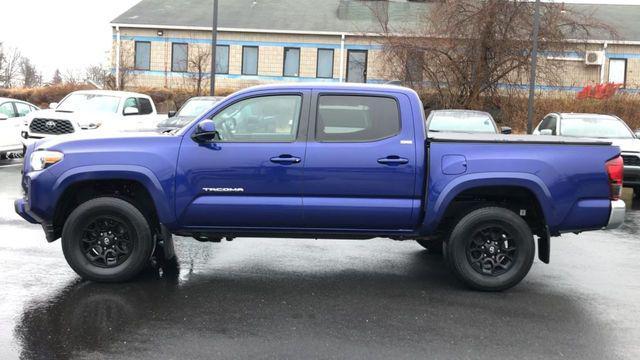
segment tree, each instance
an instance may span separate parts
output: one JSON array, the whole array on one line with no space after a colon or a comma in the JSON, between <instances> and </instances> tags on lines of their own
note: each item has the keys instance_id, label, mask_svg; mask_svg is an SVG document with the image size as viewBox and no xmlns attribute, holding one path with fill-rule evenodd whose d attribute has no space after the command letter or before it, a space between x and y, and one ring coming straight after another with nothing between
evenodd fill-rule
<instances>
[{"instance_id":1,"label":"tree","mask_svg":"<svg viewBox=\"0 0 640 360\"><path fill-rule=\"evenodd\" d=\"M116 78L115 74L108 74L105 80L105 87L114 90L124 90L130 81L134 69L135 71L135 51L133 42L122 42L120 48L118 79L118 83L116 83ZM116 52L114 51L113 67L115 71Z\"/></svg>"},{"instance_id":2,"label":"tree","mask_svg":"<svg viewBox=\"0 0 640 360\"><path fill-rule=\"evenodd\" d=\"M196 95L201 95L204 88L207 84L204 83L210 72L210 68L211 50L209 46L197 46L193 52L189 55L188 66L191 71L189 76L195 84Z\"/></svg>"},{"instance_id":3,"label":"tree","mask_svg":"<svg viewBox=\"0 0 640 360\"><path fill-rule=\"evenodd\" d=\"M33 87L41 85L42 81L42 77L37 71L35 67L31 62L30 59L25 57L26 58L22 58L19 71L22 78L22 83L25 88Z\"/></svg>"},{"instance_id":4,"label":"tree","mask_svg":"<svg viewBox=\"0 0 640 360\"><path fill-rule=\"evenodd\" d=\"M85 71L85 79L90 82L100 87L104 87L106 82L109 75L109 72L100 65L92 65L87 67Z\"/></svg>"},{"instance_id":5,"label":"tree","mask_svg":"<svg viewBox=\"0 0 640 360\"><path fill-rule=\"evenodd\" d=\"M18 79L18 76L20 71L20 67L22 56L20 52L17 48L12 48L8 49L3 49L2 64L0 64L0 68L1 70L0 74L1 86L5 88L9 88L15 85Z\"/></svg>"},{"instance_id":6,"label":"tree","mask_svg":"<svg viewBox=\"0 0 640 360\"><path fill-rule=\"evenodd\" d=\"M52 85L58 85L62 84L63 81L61 73L59 69L56 69L53 75L51 82Z\"/></svg>"},{"instance_id":7,"label":"tree","mask_svg":"<svg viewBox=\"0 0 640 360\"><path fill-rule=\"evenodd\" d=\"M433 91L441 107L481 107L485 101L497 98L500 89L526 83L531 63L531 51L534 3L526 1L486 0L447 0L429 5L422 17L422 24L414 29L391 29L384 14L377 16L382 27L381 36L385 61L388 66L387 72L417 88ZM573 50L578 44L570 43L566 40L586 38L591 31L602 30L614 33L609 27L596 21L590 16L571 12L554 3L542 3L541 8L540 42L539 49L541 53L547 52L562 53L571 45ZM542 81L552 83L559 78L561 63L549 60L538 62L538 72Z\"/></svg>"}]
</instances>

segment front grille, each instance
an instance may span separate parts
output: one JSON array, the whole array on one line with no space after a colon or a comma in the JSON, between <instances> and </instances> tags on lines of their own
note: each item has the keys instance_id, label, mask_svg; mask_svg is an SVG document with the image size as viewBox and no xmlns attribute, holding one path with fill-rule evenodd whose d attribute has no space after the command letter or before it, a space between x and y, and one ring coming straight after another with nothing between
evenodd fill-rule
<instances>
[{"instance_id":1,"label":"front grille","mask_svg":"<svg viewBox=\"0 0 640 360\"><path fill-rule=\"evenodd\" d=\"M622 155L623 159L624 165L631 166L640 166L640 157L632 155Z\"/></svg>"},{"instance_id":2,"label":"front grille","mask_svg":"<svg viewBox=\"0 0 640 360\"><path fill-rule=\"evenodd\" d=\"M74 129L72 123L68 120L51 119L39 118L34 118L29 127L30 131L36 133L58 135L73 133Z\"/></svg>"}]
</instances>

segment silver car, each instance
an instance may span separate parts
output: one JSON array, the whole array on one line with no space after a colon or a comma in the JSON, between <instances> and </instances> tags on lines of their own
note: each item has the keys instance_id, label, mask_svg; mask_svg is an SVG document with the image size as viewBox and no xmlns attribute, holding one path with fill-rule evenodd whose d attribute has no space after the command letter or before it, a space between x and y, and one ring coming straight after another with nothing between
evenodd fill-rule
<instances>
[{"instance_id":1,"label":"silver car","mask_svg":"<svg viewBox=\"0 0 640 360\"><path fill-rule=\"evenodd\" d=\"M612 144L620 147L624 163L624 186L633 187L636 193L640 193L640 138L639 134L632 131L623 120L616 116L599 114L577 113L551 113L544 117L533 133L535 135L553 135L573 137L596 138L610 140Z\"/></svg>"},{"instance_id":2,"label":"silver car","mask_svg":"<svg viewBox=\"0 0 640 360\"><path fill-rule=\"evenodd\" d=\"M24 125L24 117L31 112L39 109L37 106L23 101L7 98L0 98L0 159L5 159L8 152L17 152L23 149L21 138L21 130Z\"/></svg>"}]
</instances>

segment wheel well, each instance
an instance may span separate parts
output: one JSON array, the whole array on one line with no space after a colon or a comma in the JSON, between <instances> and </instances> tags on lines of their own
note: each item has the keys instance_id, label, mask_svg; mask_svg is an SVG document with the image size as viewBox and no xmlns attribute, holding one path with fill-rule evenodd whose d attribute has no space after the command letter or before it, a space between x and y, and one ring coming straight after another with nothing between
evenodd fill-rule
<instances>
[{"instance_id":1,"label":"wheel well","mask_svg":"<svg viewBox=\"0 0 640 360\"><path fill-rule=\"evenodd\" d=\"M536 196L527 188L515 186L490 186L486 187L479 187L465 190L456 196L448 206L438 227L437 233L445 233L451 230L459 220L468 213L481 207L492 206L500 206L511 210L522 217L530 227L533 234L540 236L545 233L545 228L546 222L539 202ZM521 210L524 210L525 215L521 215Z\"/></svg>"},{"instance_id":2,"label":"wheel well","mask_svg":"<svg viewBox=\"0 0 640 360\"><path fill-rule=\"evenodd\" d=\"M53 222L54 239L58 239L61 235L64 224L69 215L76 207L85 202L94 198L107 196L119 198L129 202L138 208L150 223L154 233L160 233L160 224L155 205L148 191L141 183L131 180L109 179L111 180L100 180L84 181L73 184L66 189L58 201L54 215Z\"/></svg>"}]
</instances>

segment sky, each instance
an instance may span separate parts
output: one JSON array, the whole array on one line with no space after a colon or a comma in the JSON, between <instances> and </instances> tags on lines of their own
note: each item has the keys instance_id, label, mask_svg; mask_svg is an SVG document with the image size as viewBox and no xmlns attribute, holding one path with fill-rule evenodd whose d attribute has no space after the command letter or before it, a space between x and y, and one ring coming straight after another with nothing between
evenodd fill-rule
<instances>
[{"instance_id":1,"label":"sky","mask_svg":"<svg viewBox=\"0 0 640 360\"><path fill-rule=\"evenodd\" d=\"M78 72L91 65L104 64L108 62L111 45L111 32L110 21L136 4L140 0L2 0L2 13L12 15L0 18L0 41L6 46L19 48L22 54L29 57L43 75L45 81L50 80L54 71L59 68L63 73L69 70ZM618 4L640 5L640 0L573 0L564 2L579 3Z\"/></svg>"}]
</instances>

